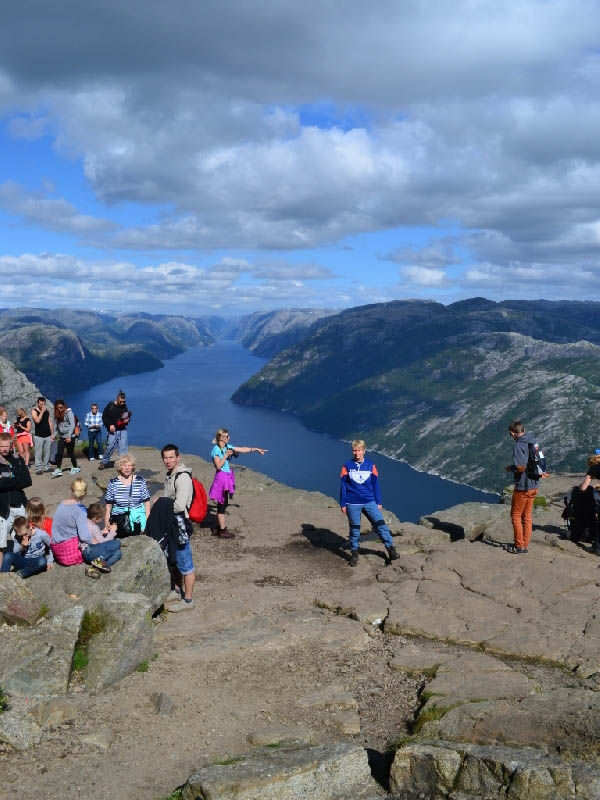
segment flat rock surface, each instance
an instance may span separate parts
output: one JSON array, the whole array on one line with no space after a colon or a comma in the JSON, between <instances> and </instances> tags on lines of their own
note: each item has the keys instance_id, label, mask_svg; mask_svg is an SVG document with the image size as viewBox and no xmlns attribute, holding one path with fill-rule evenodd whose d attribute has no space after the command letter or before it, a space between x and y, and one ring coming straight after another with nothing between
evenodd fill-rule
<instances>
[{"instance_id":1,"label":"flat rock surface","mask_svg":"<svg viewBox=\"0 0 600 800\"><path fill-rule=\"evenodd\" d=\"M599 559L561 539L561 496L577 479L554 479L549 510L536 516L534 536L550 537L562 546L533 545L527 558L510 556L500 548L466 540L454 542L446 532L391 520L394 540L401 558L389 565L382 543L370 536L362 541L358 568L348 567L347 526L335 499L316 493L295 491L243 466L260 464L258 457L236 463L237 491L228 509L228 527L243 536L227 542L211 536L212 516L195 528L192 543L197 578L194 608L181 614L156 615L152 651L142 669L90 696L80 676L72 676L64 696L70 708L43 727L30 714L38 744L21 752L1 743L3 793L28 800L63 800L67 796L162 800L199 770L248 755L250 733L271 728L312 730L316 746L338 740L383 752L391 740L407 735L424 702L420 693L439 677L437 698L455 698L459 705L434 722L456 725L453 745L465 749L455 736L486 737L478 731L507 731L516 709L523 707L519 742L538 735L542 724L561 742L560 724L571 726L573 753L584 742L596 742L595 724L583 707L595 708L598 666ZM94 599L98 584L113 592L132 592L135 585L155 610L168 589L162 563L144 539L127 544L133 571L121 563L99 581L89 581L78 567L63 568L58 589L46 599L51 615ZM68 492L69 481L33 476L32 492L47 500L50 514ZM133 448L139 467L154 491L163 483L163 465L155 449ZM97 499L113 471L100 472L82 460L82 474L90 483L89 503ZM186 454L184 461L208 488L214 471L204 460ZM299 701L319 692L335 701L334 689L347 695L348 706ZM15 628L0 624L0 661L17 634ZM159 713L150 696L163 692L173 702L169 713ZM494 524L510 527L508 506L499 506ZM477 698L461 678L461 670L479 683ZM553 721L551 711L560 697L565 711ZM37 635L51 620L46 620L23 632ZM475 661L450 668L453 660L475 656ZM544 659L568 666L570 672L544 665ZM521 696L534 685L540 685L539 694ZM493 695L494 682L511 681ZM567 703L582 714L568 716ZM47 575L41 575L39 585L51 585ZM144 568L156 577L144 582ZM374 621L383 613L383 629Z\"/></svg>"}]
</instances>

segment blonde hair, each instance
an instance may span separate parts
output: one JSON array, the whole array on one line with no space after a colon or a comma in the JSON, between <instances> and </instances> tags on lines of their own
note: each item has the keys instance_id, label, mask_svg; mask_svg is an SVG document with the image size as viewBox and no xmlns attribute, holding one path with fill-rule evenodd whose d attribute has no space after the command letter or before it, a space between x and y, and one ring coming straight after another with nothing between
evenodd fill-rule
<instances>
[{"instance_id":1,"label":"blonde hair","mask_svg":"<svg viewBox=\"0 0 600 800\"><path fill-rule=\"evenodd\" d=\"M364 440L360 439L356 439L351 442L351 447L357 449L361 449L366 450L366 444Z\"/></svg>"},{"instance_id":2,"label":"blonde hair","mask_svg":"<svg viewBox=\"0 0 600 800\"><path fill-rule=\"evenodd\" d=\"M135 461L132 455L128 453L125 453L117 458L114 464L115 470L120 474L122 467L125 463L131 463L135 469Z\"/></svg>"},{"instance_id":3,"label":"blonde hair","mask_svg":"<svg viewBox=\"0 0 600 800\"><path fill-rule=\"evenodd\" d=\"M229 434L229 433L228 429L224 428L218 428L212 441L213 444L218 444L220 436L224 434Z\"/></svg>"},{"instance_id":4,"label":"blonde hair","mask_svg":"<svg viewBox=\"0 0 600 800\"><path fill-rule=\"evenodd\" d=\"M16 409L16 413L17 417L25 417L27 412L26 411L23 407L20 407Z\"/></svg>"},{"instance_id":5,"label":"blonde hair","mask_svg":"<svg viewBox=\"0 0 600 800\"><path fill-rule=\"evenodd\" d=\"M26 508L27 518L30 524L41 528L45 515L45 506L43 500L38 497L32 497L28 500Z\"/></svg>"},{"instance_id":6,"label":"blonde hair","mask_svg":"<svg viewBox=\"0 0 600 800\"><path fill-rule=\"evenodd\" d=\"M588 466L594 466L600 464L600 454L595 454L588 457Z\"/></svg>"},{"instance_id":7,"label":"blonde hair","mask_svg":"<svg viewBox=\"0 0 600 800\"><path fill-rule=\"evenodd\" d=\"M77 478L72 482L71 487L71 491L72 495L75 500L80 500L84 498L87 493L87 482L81 478Z\"/></svg>"}]
</instances>

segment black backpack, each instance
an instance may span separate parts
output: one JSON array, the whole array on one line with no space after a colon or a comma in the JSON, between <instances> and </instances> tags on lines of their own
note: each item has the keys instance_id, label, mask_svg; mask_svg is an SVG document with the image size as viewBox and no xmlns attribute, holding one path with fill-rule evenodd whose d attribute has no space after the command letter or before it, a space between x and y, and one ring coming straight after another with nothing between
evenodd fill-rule
<instances>
[{"instance_id":1,"label":"black backpack","mask_svg":"<svg viewBox=\"0 0 600 800\"><path fill-rule=\"evenodd\" d=\"M547 472L547 468L546 459L540 446L537 442L534 444L528 443L528 460L526 468L526 473L528 478L533 481L539 481L542 475Z\"/></svg>"},{"instance_id":2,"label":"black backpack","mask_svg":"<svg viewBox=\"0 0 600 800\"><path fill-rule=\"evenodd\" d=\"M565 508L561 516L567 522L567 538L574 542L580 542L595 541L599 531L599 519L598 494L590 487L583 492L577 484L564 498Z\"/></svg>"}]
</instances>

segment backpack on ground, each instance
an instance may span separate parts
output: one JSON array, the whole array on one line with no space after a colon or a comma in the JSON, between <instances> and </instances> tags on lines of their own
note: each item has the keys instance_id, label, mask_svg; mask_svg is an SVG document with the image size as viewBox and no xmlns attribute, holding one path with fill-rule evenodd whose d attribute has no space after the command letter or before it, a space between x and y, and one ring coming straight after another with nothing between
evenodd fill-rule
<instances>
[{"instance_id":1,"label":"backpack on ground","mask_svg":"<svg viewBox=\"0 0 600 800\"><path fill-rule=\"evenodd\" d=\"M528 460L526 470L527 477L533 481L538 481L542 476L547 474L547 468L546 459L542 450L539 444L536 441L534 444L528 443Z\"/></svg>"},{"instance_id":2,"label":"backpack on ground","mask_svg":"<svg viewBox=\"0 0 600 800\"><path fill-rule=\"evenodd\" d=\"M208 509L208 499L203 484L198 480L192 476L191 472L187 472L192 480L193 491L192 500L187 510L189 518L192 522L199 523L203 521L206 516ZM178 475L183 473L179 473L175 477L175 483Z\"/></svg>"},{"instance_id":3,"label":"backpack on ground","mask_svg":"<svg viewBox=\"0 0 600 800\"><path fill-rule=\"evenodd\" d=\"M596 540L600 531L599 518L598 494L590 487L583 492L577 484L564 498L565 508L561 516L567 523L567 538L576 543L583 543Z\"/></svg>"}]
</instances>

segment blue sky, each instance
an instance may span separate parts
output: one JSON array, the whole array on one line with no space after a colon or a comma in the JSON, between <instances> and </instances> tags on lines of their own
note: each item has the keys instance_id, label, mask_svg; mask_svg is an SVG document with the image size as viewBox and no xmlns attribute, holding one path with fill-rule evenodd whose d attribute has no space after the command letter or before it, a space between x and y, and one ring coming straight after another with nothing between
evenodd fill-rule
<instances>
[{"instance_id":1,"label":"blue sky","mask_svg":"<svg viewBox=\"0 0 600 800\"><path fill-rule=\"evenodd\" d=\"M518 4L477 0L342 1L294 3L266 0L257 3L180 0L176 9L158 0L64 2L57 6L33 0L5 8L0 40L0 259L8 280L2 304L230 314L282 307L337 307L419 296L447 303L466 297L598 299L600 224L600 108L599 3L524 0Z\"/></svg>"}]
</instances>

